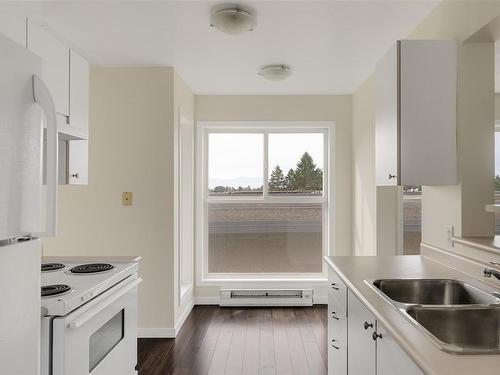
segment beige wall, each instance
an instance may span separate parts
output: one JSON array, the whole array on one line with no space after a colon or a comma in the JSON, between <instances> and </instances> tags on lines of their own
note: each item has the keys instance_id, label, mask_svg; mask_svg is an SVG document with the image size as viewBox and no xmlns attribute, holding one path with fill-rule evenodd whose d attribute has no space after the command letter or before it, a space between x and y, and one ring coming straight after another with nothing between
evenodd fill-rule
<instances>
[{"instance_id":1,"label":"beige wall","mask_svg":"<svg viewBox=\"0 0 500 375\"><path fill-rule=\"evenodd\" d=\"M173 180L173 165L172 161L174 109L174 73L172 68L92 68L90 82L90 121L89 186L61 186L59 190L58 217L58 237L44 240L44 255L139 255L143 257L140 266L140 274L144 280L139 289L139 328L170 328L174 326L174 311L171 304L174 299L173 276ZM133 204L130 208L121 205L121 194L124 190L133 192Z\"/></svg>"},{"instance_id":2,"label":"beige wall","mask_svg":"<svg viewBox=\"0 0 500 375\"><path fill-rule=\"evenodd\" d=\"M490 46L480 46L465 48L460 48L461 83L458 104L458 132L460 173L465 185L464 192L461 186L441 187L425 187L423 195L423 216L422 220L423 240L436 245L447 247L445 225L454 225L458 235L462 232L462 224L466 225L468 233L484 234L491 230L492 217L484 213L482 206L491 196L487 191L488 177L485 171L491 169L493 160L490 129L494 108L491 86L493 82L492 69L493 58ZM455 39L462 41L500 14L500 2L468 2L444 1L409 35L409 39ZM374 164L365 161L370 157L354 153L353 166L355 198L353 204L356 210L353 229L354 235L366 231L364 218L359 217L358 207L363 207L365 201L371 201L373 187L359 186L362 181L371 181L374 171ZM374 114L366 115L365 108L371 108L374 104L363 100L364 106L355 105L357 98L362 100L369 95L370 84L364 83L353 95L353 134L365 129L369 132L374 122ZM375 139L353 139L353 150L364 144L372 145ZM480 100L475 101L472 91L481 89ZM355 248L356 253L365 253L364 249ZM462 213L464 207L469 213ZM360 163L367 168L359 168ZM374 159L374 150L370 156ZM476 84L481 81L481 88ZM474 84L474 79L480 80ZM492 81L488 83L489 76Z\"/></svg>"},{"instance_id":3,"label":"beige wall","mask_svg":"<svg viewBox=\"0 0 500 375\"><path fill-rule=\"evenodd\" d=\"M371 76L356 92L352 98L352 108L353 112L352 125L352 146L353 210L353 244L353 255L376 255L376 210L375 151L375 80Z\"/></svg>"},{"instance_id":4,"label":"beige wall","mask_svg":"<svg viewBox=\"0 0 500 375\"><path fill-rule=\"evenodd\" d=\"M351 102L351 96L196 96L195 101L196 121L259 121L263 120L280 121L335 121L335 155L333 156L335 164L335 192L334 245L335 253L339 255L351 255L352 239L352 205L352 183L351 170L352 148L351 117L352 113ZM215 288L197 288L196 295L200 297L205 296L214 296Z\"/></svg>"}]
</instances>

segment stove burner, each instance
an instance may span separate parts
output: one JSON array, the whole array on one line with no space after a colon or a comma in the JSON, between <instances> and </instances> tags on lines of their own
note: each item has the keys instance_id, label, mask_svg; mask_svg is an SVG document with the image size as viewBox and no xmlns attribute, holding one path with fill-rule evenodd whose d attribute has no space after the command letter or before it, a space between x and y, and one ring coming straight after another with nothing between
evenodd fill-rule
<instances>
[{"instance_id":1,"label":"stove burner","mask_svg":"<svg viewBox=\"0 0 500 375\"><path fill-rule=\"evenodd\" d=\"M67 292L71 289L70 286L61 284L55 284L57 285L52 285L42 286L41 289L41 296L43 297L54 296L62 294Z\"/></svg>"},{"instance_id":2,"label":"stove burner","mask_svg":"<svg viewBox=\"0 0 500 375\"><path fill-rule=\"evenodd\" d=\"M61 269L65 267L65 265L61 263L45 263L41 265L41 271L43 272L48 271L52 271Z\"/></svg>"},{"instance_id":3,"label":"stove burner","mask_svg":"<svg viewBox=\"0 0 500 375\"><path fill-rule=\"evenodd\" d=\"M78 274L95 273L107 271L113 269L114 267L113 265L105 263L94 263L90 264L85 264L81 265L71 268L70 273Z\"/></svg>"}]
</instances>

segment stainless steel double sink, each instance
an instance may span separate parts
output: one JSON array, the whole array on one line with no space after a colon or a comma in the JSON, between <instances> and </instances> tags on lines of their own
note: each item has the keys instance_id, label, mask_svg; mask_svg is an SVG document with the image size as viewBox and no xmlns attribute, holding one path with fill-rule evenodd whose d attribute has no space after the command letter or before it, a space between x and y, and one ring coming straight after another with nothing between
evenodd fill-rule
<instances>
[{"instance_id":1,"label":"stainless steel double sink","mask_svg":"<svg viewBox=\"0 0 500 375\"><path fill-rule=\"evenodd\" d=\"M422 331L427 334L440 349L454 354L489 354L500 353L500 297L458 280L450 279L378 279L367 282L373 289L389 302Z\"/></svg>"}]
</instances>

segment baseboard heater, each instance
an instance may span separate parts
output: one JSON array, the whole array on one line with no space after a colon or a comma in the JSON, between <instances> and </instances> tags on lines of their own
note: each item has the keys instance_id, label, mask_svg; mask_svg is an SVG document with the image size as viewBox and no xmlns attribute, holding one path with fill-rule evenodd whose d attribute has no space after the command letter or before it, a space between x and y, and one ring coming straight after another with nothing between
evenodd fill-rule
<instances>
[{"instance_id":1,"label":"baseboard heater","mask_svg":"<svg viewBox=\"0 0 500 375\"><path fill-rule=\"evenodd\" d=\"M313 289L303 289L299 290L293 289L220 289L220 306L313 306Z\"/></svg>"}]
</instances>

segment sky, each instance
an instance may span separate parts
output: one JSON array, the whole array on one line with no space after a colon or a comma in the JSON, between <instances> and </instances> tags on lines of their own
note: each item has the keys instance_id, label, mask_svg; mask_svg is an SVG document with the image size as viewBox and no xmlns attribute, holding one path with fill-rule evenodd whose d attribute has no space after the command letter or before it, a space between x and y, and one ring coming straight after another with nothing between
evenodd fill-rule
<instances>
[{"instance_id":1,"label":"sky","mask_svg":"<svg viewBox=\"0 0 500 375\"><path fill-rule=\"evenodd\" d=\"M264 138L263 134L239 133L209 133L209 188L219 185L227 186L246 186L257 187L262 185L263 167L263 156ZM269 169L269 175L278 164L285 175L290 168L295 168L303 153L307 151L312 157L317 166L323 169L323 133L295 133L293 134L269 134L268 139L269 151L268 155Z\"/></svg>"}]
</instances>

